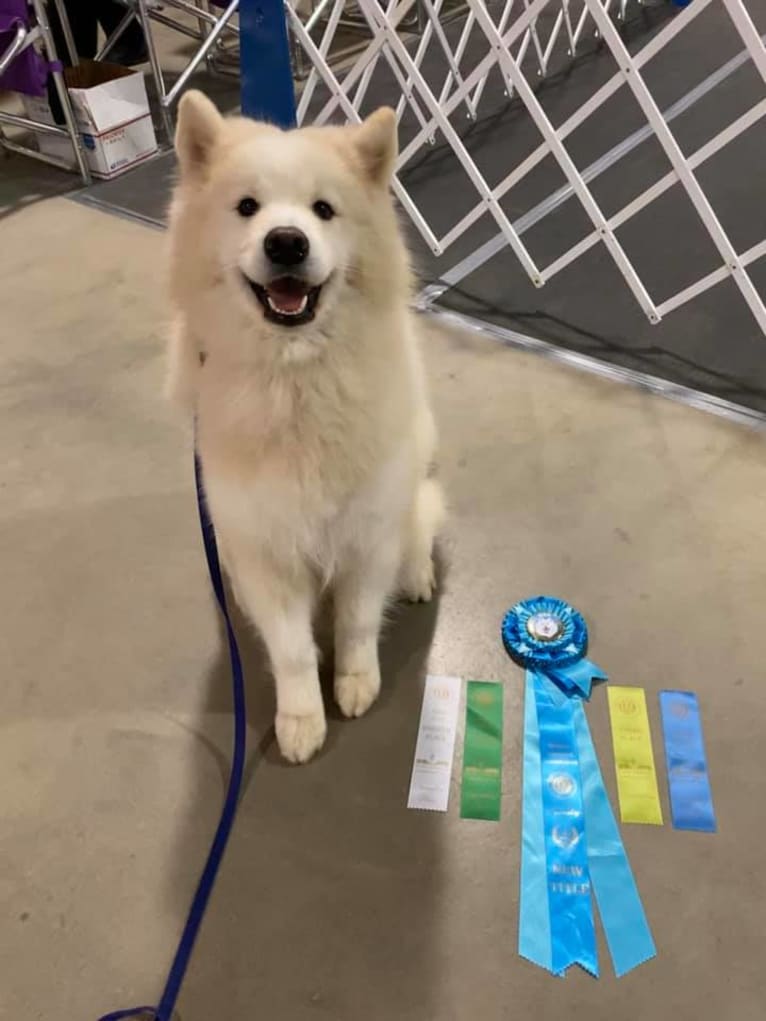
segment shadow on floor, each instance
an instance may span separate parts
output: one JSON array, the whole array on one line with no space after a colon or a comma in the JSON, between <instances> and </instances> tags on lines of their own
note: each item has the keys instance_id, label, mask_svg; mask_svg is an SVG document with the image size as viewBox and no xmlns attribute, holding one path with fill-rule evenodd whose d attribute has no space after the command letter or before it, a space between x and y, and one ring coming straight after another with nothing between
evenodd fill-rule
<instances>
[{"instance_id":1,"label":"shadow on floor","mask_svg":"<svg viewBox=\"0 0 766 1021\"><path fill-rule=\"evenodd\" d=\"M51 167L32 158L5 152L0 148L0 221L17 213L32 205L59 195L69 194L81 186L81 180L79 176Z\"/></svg>"},{"instance_id":2,"label":"shadow on floor","mask_svg":"<svg viewBox=\"0 0 766 1021\"><path fill-rule=\"evenodd\" d=\"M355 722L343 720L331 699L333 666L328 638L330 613L323 611L316 631L323 655L322 678L330 730L324 750L306 767L289 766L280 757L273 729L274 697L265 652L253 629L236 608L233 614L246 679L250 740L244 788L237 822L180 1003L180 1016L250 1017L255 1002L268 1003L272 1016L298 1021L318 1016L430 1017L429 998L436 987L434 925L440 881L438 868L427 867L438 861L438 827L423 813L407 812L405 807L424 677L439 610L438 598L426 606L395 606L381 643L382 694L369 715ZM200 800L179 829L176 855L182 859L188 847L200 846L200 814L209 819L211 807L201 799L216 798L216 813L230 765L225 738L211 745L220 773L220 787L212 794L204 757L198 755ZM204 718L223 717L227 734L231 724L230 672L224 630L220 627L218 657L208 679ZM170 893L179 920L188 909L190 890L174 881Z\"/></svg>"}]
</instances>

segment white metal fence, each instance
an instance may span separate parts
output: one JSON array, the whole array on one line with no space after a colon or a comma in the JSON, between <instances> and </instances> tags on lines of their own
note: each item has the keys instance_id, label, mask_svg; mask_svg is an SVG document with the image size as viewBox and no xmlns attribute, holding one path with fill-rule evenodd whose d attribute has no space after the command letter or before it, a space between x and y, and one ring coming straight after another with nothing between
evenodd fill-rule
<instances>
[{"instance_id":1,"label":"white metal fence","mask_svg":"<svg viewBox=\"0 0 766 1021\"><path fill-rule=\"evenodd\" d=\"M299 121L359 120L373 95L380 98L374 82L383 75L390 84L385 98L407 124L397 168L400 173L429 145L446 143L462 169L465 187L475 199L441 234L398 178L395 190L412 223L435 255L442 255L484 217L492 217L498 229L494 249L509 246L534 284L539 288L598 244L605 247L645 315L653 323L726 278L732 278L764 333L766 329L766 309L748 271L752 263L766 254L766 239L737 252L695 174L699 167L744 132L757 126L766 112L766 95L690 154L684 154L671 127L671 118L660 111L641 70L713 4L725 10L743 45L743 59L751 61L766 84L766 50L747 9L756 0L695 0L672 17L632 55L619 32L619 21L639 6L639 0L508 0L498 4L467 0L460 15L446 28L443 0L392 0L319 0L312 14L299 13L289 0L286 8L294 39L309 68L297 106ZM644 117L643 137L654 135L671 168L615 213L606 217L589 186L596 164L580 172L567 146L568 137L622 90L631 95ZM658 304L649 293L617 234L622 226L673 187L683 189L716 250L718 263L711 271ZM565 177L564 194L576 197L590 224L586 233L546 265L538 265L522 239L522 232L503 208L502 198L551 156ZM461 133L458 118L480 119L489 81L501 82L506 96L520 100L540 135L540 144L514 166L506 166L501 180L489 182ZM552 65L575 57L595 33L614 58L614 73L559 125L551 122L535 89L536 80L550 72ZM338 51L342 33L352 34L357 23L357 52L343 63L330 56ZM417 12L420 32L401 31Z\"/></svg>"}]
</instances>

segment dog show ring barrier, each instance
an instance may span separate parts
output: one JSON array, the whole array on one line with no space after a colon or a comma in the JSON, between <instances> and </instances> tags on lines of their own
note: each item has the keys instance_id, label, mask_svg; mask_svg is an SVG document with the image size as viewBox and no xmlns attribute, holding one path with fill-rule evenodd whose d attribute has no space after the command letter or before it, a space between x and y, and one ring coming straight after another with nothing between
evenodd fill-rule
<instances>
[{"instance_id":1,"label":"dog show ring barrier","mask_svg":"<svg viewBox=\"0 0 766 1021\"><path fill-rule=\"evenodd\" d=\"M755 0L695 0L681 8L635 53L629 52L620 25L641 4L636 0L511 0L495 4L466 0L464 18L448 33L441 17L445 0L319 0L307 17L304 4L286 0L284 11L291 35L309 71L301 85L296 108L297 123L357 122L383 100L397 109L402 143L394 189L403 210L430 251L439 258L481 221L490 218L498 231L479 258L490 257L505 248L511 249L534 285L540 288L597 245L603 245L642 311L652 324L730 277L762 331L766 333L766 307L748 271L766 252L766 239L737 251L695 172L746 131L759 127L766 110L766 94L690 154L683 151L671 124L680 109L661 111L643 75L648 63L713 5L723 6L742 44L742 53L701 86L706 91L715 88L745 60L751 61L766 84L766 49L749 12ZM620 238L620 228L674 187L684 191L717 254L716 266L681 290L659 301L649 293ZM617 211L606 216L588 184L624 153L606 153L583 170L578 169L567 139L619 92L639 106L645 123L632 139L654 138L664 153L669 169ZM522 239L525 216L512 220L500 200L550 157L555 160L566 182L545 210L530 209L535 223L565 198L574 197L587 217L588 230L548 264L539 265ZM473 155L462 125L482 118L482 104L491 81L501 82L506 96L522 105L539 133L539 145L516 165L504 167L501 180L490 180ZM243 86L246 109L263 114L265 90L292 91L293 83L276 66L289 61L289 50L272 45L279 4L243 0L240 10ZM401 181L405 171L427 148L448 147L462 169L465 190L475 198L471 206L445 230L438 231ZM552 124L537 94L537 84L558 67L577 58L595 36L614 62L613 74L561 124ZM341 64L331 58L350 8L367 29L367 42L353 58ZM456 277L447 270L424 297L429 305ZM257 51L278 76L267 81L247 56ZM404 32L399 28L418 5L420 32ZM274 97L281 110L290 100Z\"/></svg>"}]
</instances>

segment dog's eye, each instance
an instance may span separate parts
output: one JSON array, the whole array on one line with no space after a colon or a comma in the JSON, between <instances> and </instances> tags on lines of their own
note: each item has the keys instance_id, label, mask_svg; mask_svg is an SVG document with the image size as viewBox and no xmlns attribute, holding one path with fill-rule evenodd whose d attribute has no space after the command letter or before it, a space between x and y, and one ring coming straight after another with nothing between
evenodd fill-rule
<instances>
[{"instance_id":1,"label":"dog's eye","mask_svg":"<svg viewBox=\"0 0 766 1021\"><path fill-rule=\"evenodd\" d=\"M258 202L254 198L247 196L240 200L236 208L239 215L246 218L254 216L257 212L259 208Z\"/></svg>"},{"instance_id":2,"label":"dog's eye","mask_svg":"<svg viewBox=\"0 0 766 1021\"><path fill-rule=\"evenodd\" d=\"M313 205L313 212L321 219L327 221L333 218L336 214L332 206L327 202L323 200L318 200Z\"/></svg>"}]
</instances>

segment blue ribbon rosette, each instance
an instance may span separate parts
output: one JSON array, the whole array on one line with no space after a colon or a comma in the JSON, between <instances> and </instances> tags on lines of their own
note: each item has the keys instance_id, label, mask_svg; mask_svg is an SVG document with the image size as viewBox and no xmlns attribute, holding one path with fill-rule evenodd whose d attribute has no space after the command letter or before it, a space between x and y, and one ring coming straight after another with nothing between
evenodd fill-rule
<instances>
[{"instance_id":1,"label":"blue ribbon rosette","mask_svg":"<svg viewBox=\"0 0 766 1021\"><path fill-rule=\"evenodd\" d=\"M574 963L597 977L598 964L591 892L595 894L615 971L618 978L657 953L603 782L583 706L590 697L593 682L606 681L606 675L585 657L589 635L583 616L569 604L555 597L541 596L519 602L507 612L502 625L502 640L511 659L526 668L519 945L519 955L560 976Z\"/></svg>"}]
</instances>

